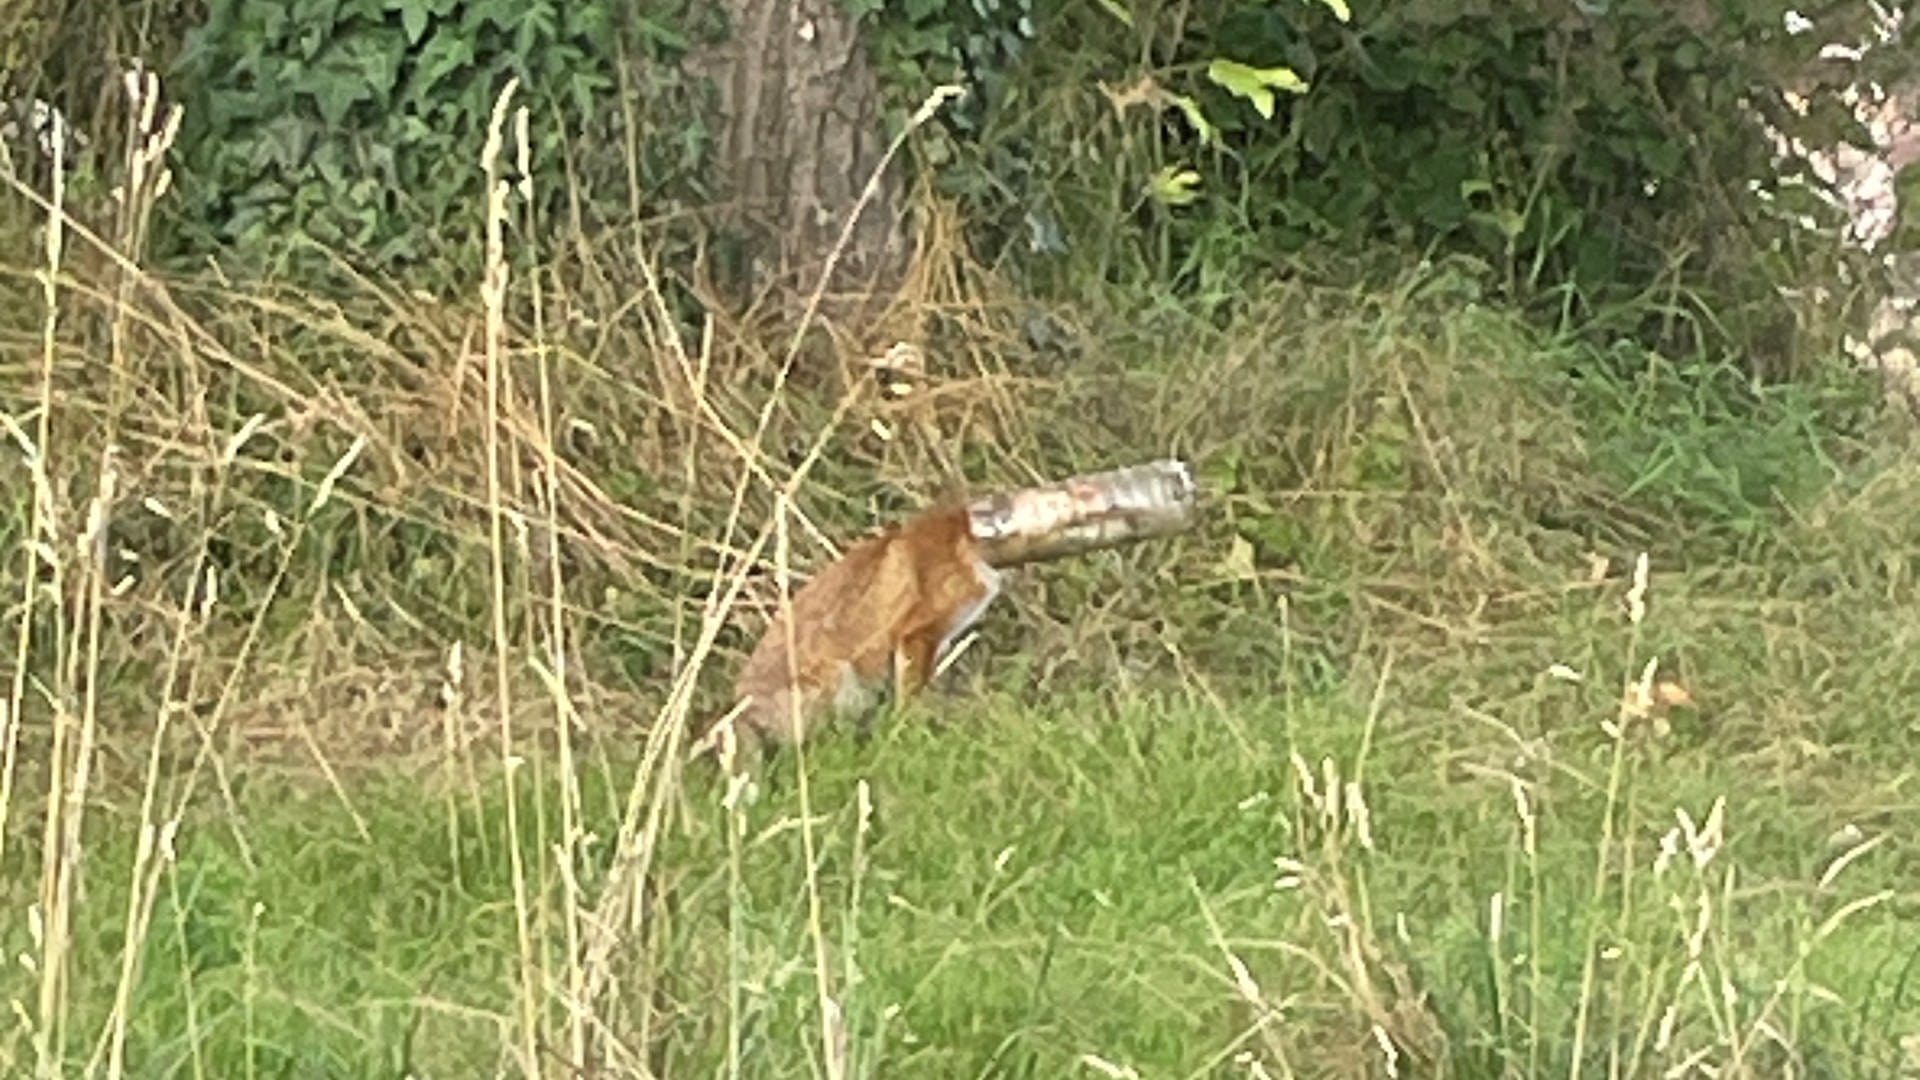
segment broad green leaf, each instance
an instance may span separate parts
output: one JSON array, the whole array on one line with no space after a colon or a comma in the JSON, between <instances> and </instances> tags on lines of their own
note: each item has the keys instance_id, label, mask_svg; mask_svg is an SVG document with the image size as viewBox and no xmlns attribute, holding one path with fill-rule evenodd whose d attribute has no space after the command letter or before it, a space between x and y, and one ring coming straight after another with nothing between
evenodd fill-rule
<instances>
[{"instance_id":1,"label":"broad green leaf","mask_svg":"<svg viewBox=\"0 0 1920 1080\"><path fill-rule=\"evenodd\" d=\"M433 100L432 89L442 79L472 62L474 55L472 41L465 36L445 28L431 35L417 58L412 92L416 100L424 104Z\"/></svg>"},{"instance_id":2,"label":"broad green leaf","mask_svg":"<svg viewBox=\"0 0 1920 1080\"><path fill-rule=\"evenodd\" d=\"M489 27L500 30L510 30L528 13L523 0L475 0L463 14L463 24L470 30L478 30Z\"/></svg>"},{"instance_id":3,"label":"broad green leaf","mask_svg":"<svg viewBox=\"0 0 1920 1080\"><path fill-rule=\"evenodd\" d=\"M1179 108L1188 122L1199 136L1204 145L1215 145L1219 138L1219 131L1205 116L1196 100L1186 95L1171 95L1167 97Z\"/></svg>"},{"instance_id":4,"label":"broad green leaf","mask_svg":"<svg viewBox=\"0 0 1920 1080\"><path fill-rule=\"evenodd\" d=\"M400 7L401 23L409 45L417 45L426 31L430 20L431 14L423 0L409 0Z\"/></svg>"},{"instance_id":5,"label":"broad green leaf","mask_svg":"<svg viewBox=\"0 0 1920 1080\"><path fill-rule=\"evenodd\" d=\"M1274 89L1296 93L1304 93L1309 87L1292 69L1285 67L1257 68L1226 59L1215 59L1209 65L1207 73L1210 80L1232 93L1248 100L1264 119L1271 119L1274 107Z\"/></svg>"},{"instance_id":6,"label":"broad green leaf","mask_svg":"<svg viewBox=\"0 0 1920 1080\"><path fill-rule=\"evenodd\" d=\"M1183 166L1169 165L1161 168L1150 181L1148 189L1150 196L1163 205L1172 206L1184 206L1192 204L1198 197L1197 189L1201 178L1195 170Z\"/></svg>"},{"instance_id":7,"label":"broad green leaf","mask_svg":"<svg viewBox=\"0 0 1920 1080\"><path fill-rule=\"evenodd\" d=\"M332 127L342 126L353 106L367 97L365 84L358 80L342 74L319 83L310 89L322 120Z\"/></svg>"},{"instance_id":8,"label":"broad green leaf","mask_svg":"<svg viewBox=\"0 0 1920 1080\"><path fill-rule=\"evenodd\" d=\"M277 4L270 5L250 5L244 9L243 18L253 25L249 28L259 41L278 42L289 24L289 16L285 6Z\"/></svg>"},{"instance_id":9,"label":"broad green leaf","mask_svg":"<svg viewBox=\"0 0 1920 1080\"><path fill-rule=\"evenodd\" d=\"M1340 22L1347 23L1351 21L1351 10L1346 0L1320 0L1329 9Z\"/></svg>"},{"instance_id":10,"label":"broad green leaf","mask_svg":"<svg viewBox=\"0 0 1920 1080\"><path fill-rule=\"evenodd\" d=\"M307 120L291 114L282 114L271 119L261 126L262 148L269 152L271 163L283 170L292 171L301 165L312 142L313 128Z\"/></svg>"}]
</instances>

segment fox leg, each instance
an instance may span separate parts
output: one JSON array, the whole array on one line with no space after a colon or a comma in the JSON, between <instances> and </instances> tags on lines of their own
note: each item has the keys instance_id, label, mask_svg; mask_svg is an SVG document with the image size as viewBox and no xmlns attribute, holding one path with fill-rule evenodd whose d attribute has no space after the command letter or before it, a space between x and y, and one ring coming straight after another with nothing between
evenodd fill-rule
<instances>
[{"instance_id":1,"label":"fox leg","mask_svg":"<svg viewBox=\"0 0 1920 1080\"><path fill-rule=\"evenodd\" d=\"M936 634L923 630L910 633L902 637L894 653L895 694L896 700L902 702L922 691L932 677L938 642Z\"/></svg>"}]
</instances>

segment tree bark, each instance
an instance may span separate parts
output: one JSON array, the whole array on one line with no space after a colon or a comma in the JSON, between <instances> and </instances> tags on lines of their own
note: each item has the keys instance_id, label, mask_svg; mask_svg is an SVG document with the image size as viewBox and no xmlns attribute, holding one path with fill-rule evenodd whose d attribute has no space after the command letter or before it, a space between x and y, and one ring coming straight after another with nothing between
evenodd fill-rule
<instances>
[{"instance_id":1,"label":"tree bark","mask_svg":"<svg viewBox=\"0 0 1920 1080\"><path fill-rule=\"evenodd\" d=\"M833 0L723 0L729 19L728 41L699 62L719 89L721 121L717 149L719 204L716 223L747 242L746 286L755 298L772 292L784 308L806 298L826 273L829 304L838 311L884 302L896 286L907 255L902 182L893 166L880 172L873 196L862 207L860 195L882 165L888 140L878 82L851 17ZM858 218L843 249L835 249L848 220L858 210Z\"/></svg>"}]
</instances>

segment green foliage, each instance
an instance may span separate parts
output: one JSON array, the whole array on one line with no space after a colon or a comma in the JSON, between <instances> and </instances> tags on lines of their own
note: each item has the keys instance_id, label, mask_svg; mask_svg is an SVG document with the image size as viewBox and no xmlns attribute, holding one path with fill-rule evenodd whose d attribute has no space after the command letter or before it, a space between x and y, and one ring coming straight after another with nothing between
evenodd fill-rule
<instances>
[{"instance_id":1,"label":"green foliage","mask_svg":"<svg viewBox=\"0 0 1920 1080\"><path fill-rule=\"evenodd\" d=\"M1036 31L1036 0L906 0L902 3L885 3L880 0L841 0L843 8L856 18L869 53L879 72L891 127L896 131L936 85L958 83L967 88L967 97L944 108L916 139L917 154L934 173L943 190L977 195L996 186L1019 186L1030 170L1025 147L1001 146L991 152L981 140L985 124L1000 110L1024 108L1032 90L1017 74Z\"/></svg>"},{"instance_id":2,"label":"green foliage","mask_svg":"<svg viewBox=\"0 0 1920 1080\"><path fill-rule=\"evenodd\" d=\"M1818 386L1791 383L1778 386L1755 385L1729 364L1670 363L1656 354L1630 349L1613 367L1630 372L1620 375L1594 364L1575 389L1582 416L1587 417L1595 467L1618 483L1623 498L1689 530L1691 542L1720 536L1739 543L1768 534L1778 524L1779 507L1805 505L1838 471L1831 457L1845 406L1857 403L1859 391L1823 395Z\"/></svg>"},{"instance_id":3,"label":"green foliage","mask_svg":"<svg viewBox=\"0 0 1920 1080\"><path fill-rule=\"evenodd\" d=\"M1807 242L1789 216L1836 214L1810 198L1768 215L1747 189L1775 175L1770 146L1752 111L1815 147L1858 133L1854 120L1828 108L1800 117L1778 105L1778 90L1803 81L1820 41L1849 38L1871 13L1865 4L1823 4L1816 35L1787 35L1782 2L1680 6L1649 0L1590 5L1549 2L1493 5L1421 0L1356 5L1240 0L1199 6L1042 4L1036 14L1039 35L1008 106L991 114L965 164L992 178L967 190L974 220L996 223L999 247L1068 256L1072 277L1113 279L1126 262L1195 296L1208 290L1207 274L1243 281L1297 255L1365 251L1379 244L1469 255L1489 267L1488 284L1501 294L1536 302L1548 320L1580 319L1679 279L1732 318L1721 325L1660 326L1689 335L1676 341L1637 331L1644 342L1666 348L1780 347L1776 284L1783 274L1807 271ZM1872 73L1891 84L1913 59L1888 46ZM1042 163L1024 172L1005 169L1007 159Z\"/></svg>"},{"instance_id":4,"label":"green foliage","mask_svg":"<svg viewBox=\"0 0 1920 1080\"><path fill-rule=\"evenodd\" d=\"M1257 68L1235 61L1215 58L1208 66L1207 75L1210 81L1238 97L1248 100L1263 119L1271 119L1275 111L1275 90L1304 94L1309 87L1292 69L1281 67Z\"/></svg>"},{"instance_id":5,"label":"green foliage","mask_svg":"<svg viewBox=\"0 0 1920 1080\"><path fill-rule=\"evenodd\" d=\"M1011 101L1018 88L1010 80L1011 68L1022 56L1034 33L1034 0L909 0L893 5L880 0L840 0L843 7L870 38L868 44L891 96L892 118L900 122L936 84L957 82L969 85L969 99L944 111L954 131L975 132L988 109Z\"/></svg>"},{"instance_id":6,"label":"green foliage","mask_svg":"<svg viewBox=\"0 0 1920 1080\"><path fill-rule=\"evenodd\" d=\"M1354 29L1335 28L1301 5L1224 4L1217 18L1196 29L1189 50L1222 49L1286 58L1314 82L1314 92L1293 103L1280 128L1250 123L1243 110L1214 109L1232 155L1217 166L1223 183L1242 169L1259 187L1247 212L1285 247L1397 237L1472 252L1531 284L1569 280L1586 289L1625 278L1645 280L1664 266L1666 232L1651 227L1696 181L1764 173L1763 147L1756 136L1736 137L1737 100L1753 82L1729 46L1711 57L1668 4L1620 4L1599 17L1584 18L1570 5L1505 5L1497 12L1417 1L1363 7ZM1726 27L1723 46L1745 40L1768 13L1746 9ZM1690 121L1717 138L1688 151Z\"/></svg>"},{"instance_id":7,"label":"green foliage","mask_svg":"<svg viewBox=\"0 0 1920 1080\"><path fill-rule=\"evenodd\" d=\"M496 98L512 77L522 81L516 102L530 108L531 153L551 206L558 197L567 140L585 135L614 146L616 42L627 36L658 57L685 50L689 31L672 29L687 4L623 26L619 6L600 0L211 0L203 21L190 32L173 76L188 108L179 144L186 201L181 224L197 242L259 255L298 233L375 265L411 262L445 251L472 250L481 223L482 175L478 156ZM517 157L509 122L506 162ZM688 158L700 147L682 144Z\"/></svg>"}]
</instances>

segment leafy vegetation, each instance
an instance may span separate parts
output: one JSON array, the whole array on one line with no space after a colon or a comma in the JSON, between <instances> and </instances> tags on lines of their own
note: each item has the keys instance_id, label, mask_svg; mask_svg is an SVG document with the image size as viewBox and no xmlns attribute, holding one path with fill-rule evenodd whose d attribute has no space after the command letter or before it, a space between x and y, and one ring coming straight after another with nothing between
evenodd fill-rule
<instances>
[{"instance_id":1,"label":"leafy vegetation","mask_svg":"<svg viewBox=\"0 0 1920 1080\"><path fill-rule=\"evenodd\" d=\"M1670 351L1731 350L1751 356L1754 369L1778 370L1795 330L1777 290L1801 273L1834 273L1835 254L1802 232L1802 215L1833 224L1834 208L1778 175L1759 117L1814 147L1861 136L1830 82L1804 116L1780 104L1779 87L1809 85L1815 45L1786 31L1787 4L1683 5L1627 0L1591 10L1562 3L1479 6L1420 1L1360 6L1249 1L1217 4L1071 5L1044 19L1013 84L1037 95L995 111L952 176L980 178L964 188L990 262L1002 252L1033 251L1042 257L1013 259L1032 286L1085 280L1166 281L1201 299L1241 282L1379 244L1470 257L1488 266L1487 284L1553 326L1591 325L1652 295L1677 295L1686 312L1626 329L1639 341ZM1867 38L1868 6L1836 2L1811 13L1827 39ZM1893 84L1914 74L1909 55L1889 46L1847 76ZM1775 200L1763 213L1755 189Z\"/></svg>"},{"instance_id":2,"label":"leafy vegetation","mask_svg":"<svg viewBox=\"0 0 1920 1080\"><path fill-rule=\"evenodd\" d=\"M669 76L678 57L716 28L704 5L655 5L644 14L607 3L565 3L543 0L213 0L186 39L172 73L187 93L180 159L185 200L176 219L194 242L268 256L282 254L293 236L375 267L406 266L455 255L477 260L481 171L471 162L505 80L519 79L531 110L529 151L556 200L546 209L560 221L569 162L581 187L616 190L618 158L605 152L579 155L580 147L617 145L618 43L628 42L653 76L643 90L660 114L693 116L692 90ZM698 124L684 123L650 141L644 180L686 192L705 151Z\"/></svg>"}]
</instances>

